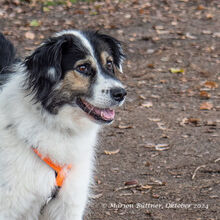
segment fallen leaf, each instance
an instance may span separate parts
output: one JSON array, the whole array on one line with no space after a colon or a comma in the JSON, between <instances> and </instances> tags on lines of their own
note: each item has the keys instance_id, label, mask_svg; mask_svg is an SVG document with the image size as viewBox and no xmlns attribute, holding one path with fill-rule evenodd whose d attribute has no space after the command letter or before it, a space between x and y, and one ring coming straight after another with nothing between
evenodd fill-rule
<instances>
[{"instance_id":1,"label":"fallen leaf","mask_svg":"<svg viewBox=\"0 0 220 220\"><path fill-rule=\"evenodd\" d=\"M141 106L147 108L151 108L153 105L153 103L149 101L149 102L142 103Z\"/></svg>"},{"instance_id":2,"label":"fallen leaf","mask_svg":"<svg viewBox=\"0 0 220 220\"><path fill-rule=\"evenodd\" d=\"M147 118L151 121L156 122L160 122L162 120L159 118Z\"/></svg>"},{"instance_id":3,"label":"fallen leaf","mask_svg":"<svg viewBox=\"0 0 220 220\"><path fill-rule=\"evenodd\" d=\"M134 127L130 125L120 124L118 126L119 129L129 129Z\"/></svg>"},{"instance_id":4,"label":"fallen leaf","mask_svg":"<svg viewBox=\"0 0 220 220\"><path fill-rule=\"evenodd\" d=\"M120 197L127 196L131 196L135 193L131 192L127 192L129 193L120 193L119 195ZM110 216L112 214L108 213L110 214L105 213Z\"/></svg>"},{"instance_id":5,"label":"fallen leaf","mask_svg":"<svg viewBox=\"0 0 220 220\"><path fill-rule=\"evenodd\" d=\"M134 37L130 37L129 40L130 42L134 42L136 39Z\"/></svg>"},{"instance_id":6,"label":"fallen leaf","mask_svg":"<svg viewBox=\"0 0 220 220\"><path fill-rule=\"evenodd\" d=\"M189 123L193 124L197 126L200 124L201 120L199 118L195 118L191 117L189 118L183 118L181 122L180 123L181 126L185 126L185 124L189 124Z\"/></svg>"},{"instance_id":7,"label":"fallen leaf","mask_svg":"<svg viewBox=\"0 0 220 220\"><path fill-rule=\"evenodd\" d=\"M86 13L82 10L75 10L74 13L77 14L84 15Z\"/></svg>"},{"instance_id":8,"label":"fallen leaf","mask_svg":"<svg viewBox=\"0 0 220 220\"><path fill-rule=\"evenodd\" d=\"M216 82L212 81L206 81L204 84L205 87L213 89L218 88L218 84Z\"/></svg>"},{"instance_id":9,"label":"fallen leaf","mask_svg":"<svg viewBox=\"0 0 220 220\"><path fill-rule=\"evenodd\" d=\"M143 95L139 95L139 96L141 99L146 100L146 97Z\"/></svg>"},{"instance_id":10,"label":"fallen leaf","mask_svg":"<svg viewBox=\"0 0 220 220\"><path fill-rule=\"evenodd\" d=\"M124 18L129 19L132 17L131 14L126 14L125 13Z\"/></svg>"},{"instance_id":11,"label":"fallen leaf","mask_svg":"<svg viewBox=\"0 0 220 220\"><path fill-rule=\"evenodd\" d=\"M162 130L166 130L168 128L166 128L164 123L162 122L158 122L157 124L159 129Z\"/></svg>"},{"instance_id":12,"label":"fallen leaf","mask_svg":"<svg viewBox=\"0 0 220 220\"><path fill-rule=\"evenodd\" d=\"M172 25L174 26L178 25L178 22L176 21L172 21L171 24Z\"/></svg>"},{"instance_id":13,"label":"fallen leaf","mask_svg":"<svg viewBox=\"0 0 220 220\"><path fill-rule=\"evenodd\" d=\"M148 54L152 54L156 51L153 49L147 49L146 53ZM145 39L147 38L143 38L143 40Z\"/></svg>"},{"instance_id":14,"label":"fallen leaf","mask_svg":"<svg viewBox=\"0 0 220 220\"><path fill-rule=\"evenodd\" d=\"M144 8L140 8L142 9L139 9L139 13L141 14L145 14L146 12L146 10Z\"/></svg>"},{"instance_id":15,"label":"fallen leaf","mask_svg":"<svg viewBox=\"0 0 220 220\"><path fill-rule=\"evenodd\" d=\"M157 185L162 186L166 185L166 183L160 180L153 178L151 178L151 181L154 182L149 185ZM148 182L148 184L149 184L149 183Z\"/></svg>"},{"instance_id":16,"label":"fallen leaf","mask_svg":"<svg viewBox=\"0 0 220 220\"><path fill-rule=\"evenodd\" d=\"M90 15L94 16L98 14L98 12L97 11L93 11L89 13L91 14Z\"/></svg>"},{"instance_id":17,"label":"fallen leaf","mask_svg":"<svg viewBox=\"0 0 220 220\"><path fill-rule=\"evenodd\" d=\"M125 182L125 184L123 185L127 186L134 185L138 185L138 181L136 180L133 180Z\"/></svg>"},{"instance_id":18,"label":"fallen leaf","mask_svg":"<svg viewBox=\"0 0 220 220\"><path fill-rule=\"evenodd\" d=\"M212 32L208 30L203 30L202 33L205 34L209 35L213 33Z\"/></svg>"},{"instance_id":19,"label":"fallen leaf","mask_svg":"<svg viewBox=\"0 0 220 220\"><path fill-rule=\"evenodd\" d=\"M29 31L25 33L25 37L28 39L32 40L35 39L35 34L33 32Z\"/></svg>"},{"instance_id":20,"label":"fallen leaf","mask_svg":"<svg viewBox=\"0 0 220 220\"><path fill-rule=\"evenodd\" d=\"M203 5L199 5L197 8L197 10L204 10L205 8L205 6Z\"/></svg>"},{"instance_id":21,"label":"fallen leaf","mask_svg":"<svg viewBox=\"0 0 220 220\"><path fill-rule=\"evenodd\" d=\"M153 193L151 196L154 198L158 199L160 196L159 194Z\"/></svg>"},{"instance_id":22,"label":"fallen leaf","mask_svg":"<svg viewBox=\"0 0 220 220\"><path fill-rule=\"evenodd\" d=\"M198 118L188 118L188 123L193 123L191 124L198 125L200 123L200 119Z\"/></svg>"},{"instance_id":23,"label":"fallen leaf","mask_svg":"<svg viewBox=\"0 0 220 220\"><path fill-rule=\"evenodd\" d=\"M114 155L120 152L120 149L118 149L114 151L109 151L105 150L104 153L107 155Z\"/></svg>"},{"instance_id":24,"label":"fallen leaf","mask_svg":"<svg viewBox=\"0 0 220 220\"><path fill-rule=\"evenodd\" d=\"M154 29L157 30L163 30L165 28L161 25L157 25L159 26L154 26Z\"/></svg>"},{"instance_id":25,"label":"fallen leaf","mask_svg":"<svg viewBox=\"0 0 220 220\"><path fill-rule=\"evenodd\" d=\"M155 148L155 144L151 143L147 143L143 145L140 145L147 148Z\"/></svg>"},{"instance_id":26,"label":"fallen leaf","mask_svg":"<svg viewBox=\"0 0 220 220\"><path fill-rule=\"evenodd\" d=\"M185 70L184 72L184 69L180 68L171 68L168 70L172 73L179 74L184 74Z\"/></svg>"},{"instance_id":27,"label":"fallen leaf","mask_svg":"<svg viewBox=\"0 0 220 220\"><path fill-rule=\"evenodd\" d=\"M208 92L204 91L200 91L200 96L203 98L209 99L211 96Z\"/></svg>"},{"instance_id":28,"label":"fallen leaf","mask_svg":"<svg viewBox=\"0 0 220 220\"><path fill-rule=\"evenodd\" d=\"M32 51L36 48L34 47L24 47L25 50Z\"/></svg>"},{"instance_id":29,"label":"fallen leaf","mask_svg":"<svg viewBox=\"0 0 220 220\"><path fill-rule=\"evenodd\" d=\"M189 39L197 39L197 37L190 34L191 33L186 33L186 37Z\"/></svg>"},{"instance_id":30,"label":"fallen leaf","mask_svg":"<svg viewBox=\"0 0 220 220\"><path fill-rule=\"evenodd\" d=\"M162 35L171 33L169 32L171 31L164 30L156 30L157 34Z\"/></svg>"},{"instance_id":31,"label":"fallen leaf","mask_svg":"<svg viewBox=\"0 0 220 220\"><path fill-rule=\"evenodd\" d=\"M217 126L217 122L215 121L209 120L205 122L205 125L208 126Z\"/></svg>"},{"instance_id":32,"label":"fallen leaf","mask_svg":"<svg viewBox=\"0 0 220 220\"><path fill-rule=\"evenodd\" d=\"M169 58L167 57L162 57L160 60L164 62L170 61L169 60Z\"/></svg>"},{"instance_id":33,"label":"fallen leaf","mask_svg":"<svg viewBox=\"0 0 220 220\"><path fill-rule=\"evenodd\" d=\"M99 180L97 180L97 184L101 185L99 184L103 183Z\"/></svg>"},{"instance_id":34,"label":"fallen leaf","mask_svg":"<svg viewBox=\"0 0 220 220\"><path fill-rule=\"evenodd\" d=\"M187 82L187 79L185 77L181 77L180 80L183 82Z\"/></svg>"},{"instance_id":35,"label":"fallen leaf","mask_svg":"<svg viewBox=\"0 0 220 220\"><path fill-rule=\"evenodd\" d=\"M220 38L220 32L215 32L214 34L213 32L213 37L215 37Z\"/></svg>"},{"instance_id":36,"label":"fallen leaf","mask_svg":"<svg viewBox=\"0 0 220 220\"><path fill-rule=\"evenodd\" d=\"M151 165L150 162L147 161L143 164L147 167L149 167Z\"/></svg>"},{"instance_id":37,"label":"fallen leaf","mask_svg":"<svg viewBox=\"0 0 220 220\"><path fill-rule=\"evenodd\" d=\"M153 94L152 93L151 98L159 99L161 97L159 95L155 95ZM164 81L164 83L165 83L165 82Z\"/></svg>"},{"instance_id":38,"label":"fallen leaf","mask_svg":"<svg viewBox=\"0 0 220 220\"><path fill-rule=\"evenodd\" d=\"M103 196L102 192L101 194L100 192L99 194L93 195L89 198L96 199L97 199Z\"/></svg>"},{"instance_id":39,"label":"fallen leaf","mask_svg":"<svg viewBox=\"0 0 220 220\"><path fill-rule=\"evenodd\" d=\"M155 68L154 64L150 63L146 66L149 68L154 69Z\"/></svg>"},{"instance_id":40,"label":"fallen leaf","mask_svg":"<svg viewBox=\"0 0 220 220\"><path fill-rule=\"evenodd\" d=\"M209 13L207 13L206 16L207 19L211 19L215 16L213 14Z\"/></svg>"},{"instance_id":41,"label":"fallen leaf","mask_svg":"<svg viewBox=\"0 0 220 220\"><path fill-rule=\"evenodd\" d=\"M153 187L150 185L140 185L140 188L143 189L151 189Z\"/></svg>"},{"instance_id":42,"label":"fallen leaf","mask_svg":"<svg viewBox=\"0 0 220 220\"><path fill-rule=\"evenodd\" d=\"M213 104L209 102L203 102L200 106L200 110L211 110L213 108Z\"/></svg>"},{"instance_id":43,"label":"fallen leaf","mask_svg":"<svg viewBox=\"0 0 220 220\"><path fill-rule=\"evenodd\" d=\"M116 192L121 190L125 190L133 188L135 188L139 185L129 185L127 186L119 187L114 190Z\"/></svg>"},{"instance_id":44,"label":"fallen leaf","mask_svg":"<svg viewBox=\"0 0 220 220\"><path fill-rule=\"evenodd\" d=\"M49 12L51 10L49 8L44 6L43 8L43 12Z\"/></svg>"},{"instance_id":45,"label":"fallen leaf","mask_svg":"<svg viewBox=\"0 0 220 220\"><path fill-rule=\"evenodd\" d=\"M158 144L155 146L155 150L160 151L164 151L169 149L168 145L169 147L169 144Z\"/></svg>"},{"instance_id":46,"label":"fallen leaf","mask_svg":"<svg viewBox=\"0 0 220 220\"><path fill-rule=\"evenodd\" d=\"M66 2L66 6L70 8L72 5L73 2L74 4L74 1L69 1L71 0L67 1Z\"/></svg>"},{"instance_id":47,"label":"fallen leaf","mask_svg":"<svg viewBox=\"0 0 220 220\"><path fill-rule=\"evenodd\" d=\"M161 137L162 138L171 138L166 134L162 134Z\"/></svg>"}]
</instances>

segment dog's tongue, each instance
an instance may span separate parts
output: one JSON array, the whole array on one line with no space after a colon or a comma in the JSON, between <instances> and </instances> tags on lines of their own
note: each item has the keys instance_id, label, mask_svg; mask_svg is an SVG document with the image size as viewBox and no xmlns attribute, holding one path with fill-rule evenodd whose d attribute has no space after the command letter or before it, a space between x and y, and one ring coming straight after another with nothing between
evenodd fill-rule
<instances>
[{"instance_id":1,"label":"dog's tongue","mask_svg":"<svg viewBox=\"0 0 220 220\"><path fill-rule=\"evenodd\" d=\"M114 119L115 115L115 111L107 108L105 109L98 108L93 106L84 100L81 102L83 102L85 106L89 109L89 115L92 112L99 116L104 120L108 121L112 121Z\"/></svg>"},{"instance_id":2,"label":"dog's tongue","mask_svg":"<svg viewBox=\"0 0 220 220\"><path fill-rule=\"evenodd\" d=\"M110 109L100 109L100 114L103 119L108 120L113 120L115 115L115 111Z\"/></svg>"}]
</instances>

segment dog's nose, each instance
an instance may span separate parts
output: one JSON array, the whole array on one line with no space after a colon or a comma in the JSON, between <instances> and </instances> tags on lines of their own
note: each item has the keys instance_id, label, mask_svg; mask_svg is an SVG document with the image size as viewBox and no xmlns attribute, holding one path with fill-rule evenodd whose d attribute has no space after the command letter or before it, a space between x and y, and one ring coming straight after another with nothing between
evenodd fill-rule
<instances>
[{"instance_id":1,"label":"dog's nose","mask_svg":"<svg viewBox=\"0 0 220 220\"><path fill-rule=\"evenodd\" d=\"M112 88L110 91L111 96L115 101L120 102L122 101L127 94L126 90L122 88Z\"/></svg>"}]
</instances>

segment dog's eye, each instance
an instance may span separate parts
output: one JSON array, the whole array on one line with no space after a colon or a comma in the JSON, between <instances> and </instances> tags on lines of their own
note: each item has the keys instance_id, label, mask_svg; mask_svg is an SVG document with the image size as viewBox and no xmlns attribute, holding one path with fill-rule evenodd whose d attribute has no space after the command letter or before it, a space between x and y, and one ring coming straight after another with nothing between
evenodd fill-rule
<instances>
[{"instance_id":1,"label":"dog's eye","mask_svg":"<svg viewBox=\"0 0 220 220\"><path fill-rule=\"evenodd\" d=\"M89 64L85 64L77 66L76 70L81 73L84 74L89 75L90 73L89 74L90 71Z\"/></svg>"},{"instance_id":2,"label":"dog's eye","mask_svg":"<svg viewBox=\"0 0 220 220\"><path fill-rule=\"evenodd\" d=\"M114 72L113 62L111 61L107 61L107 62L106 66L109 71Z\"/></svg>"}]
</instances>

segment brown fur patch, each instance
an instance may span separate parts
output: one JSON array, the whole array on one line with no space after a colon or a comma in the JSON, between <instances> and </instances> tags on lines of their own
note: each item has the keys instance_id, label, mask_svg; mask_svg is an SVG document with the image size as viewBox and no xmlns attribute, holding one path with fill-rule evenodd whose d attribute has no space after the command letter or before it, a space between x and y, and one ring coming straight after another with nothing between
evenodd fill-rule
<instances>
[{"instance_id":1,"label":"brown fur patch","mask_svg":"<svg viewBox=\"0 0 220 220\"><path fill-rule=\"evenodd\" d=\"M101 61L104 67L106 65L107 61L110 61L108 60L113 61L113 59L107 51L103 51L103 53L102 51L100 57L101 55Z\"/></svg>"},{"instance_id":2,"label":"brown fur patch","mask_svg":"<svg viewBox=\"0 0 220 220\"><path fill-rule=\"evenodd\" d=\"M92 64L90 65L94 68L96 68L96 63L93 57L91 56L86 56L86 58L81 60L78 60L75 64L74 66L76 67L80 65L82 65L86 63Z\"/></svg>"},{"instance_id":3,"label":"brown fur patch","mask_svg":"<svg viewBox=\"0 0 220 220\"><path fill-rule=\"evenodd\" d=\"M72 93L72 91L87 92L89 88L89 77L84 76L81 74L77 72L72 70L72 71L67 72L65 77L63 81L62 88L62 89L66 90L70 90Z\"/></svg>"},{"instance_id":4,"label":"brown fur patch","mask_svg":"<svg viewBox=\"0 0 220 220\"><path fill-rule=\"evenodd\" d=\"M101 61L104 67L107 63L107 61L112 61L113 63L113 59L112 57L107 51L103 51L102 53L101 51ZM114 68L115 72L115 74L116 78L120 80L120 82L123 78L122 79L122 74L120 72L118 68Z\"/></svg>"}]
</instances>

